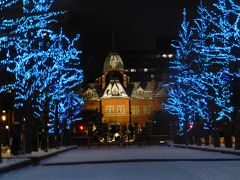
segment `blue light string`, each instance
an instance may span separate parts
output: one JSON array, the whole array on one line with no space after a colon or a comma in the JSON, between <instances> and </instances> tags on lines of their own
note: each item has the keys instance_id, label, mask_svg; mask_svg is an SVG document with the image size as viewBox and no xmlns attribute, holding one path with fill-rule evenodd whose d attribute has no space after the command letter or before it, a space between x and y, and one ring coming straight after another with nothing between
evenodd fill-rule
<instances>
[{"instance_id":1,"label":"blue light string","mask_svg":"<svg viewBox=\"0 0 240 180\"><path fill-rule=\"evenodd\" d=\"M16 83L0 87L0 93L5 92L13 89L15 93L15 107L19 108L24 106L24 102L31 100L35 95L36 101L34 115L39 119L44 110L43 105L47 98L50 99L49 107L50 107L49 117L50 133L53 133L53 126L55 118L54 115L55 102L59 101L59 121L62 122L67 120L67 128L69 128L72 121L80 119L79 114L82 108L83 101L84 100L71 90L75 89L83 81L83 73L80 67L80 56L81 52L75 48L76 41L77 43L81 35L77 35L72 41L61 30L57 33L53 32L50 27L56 22L55 17L66 12L48 12L54 0L34 0L30 1L25 0L23 4L24 6L24 15L15 19L6 19L0 22L2 26L1 25L0 32L11 31L8 35L0 35L0 50L2 51L7 50L6 57L0 61L0 65L6 66L7 70L15 75ZM11 47L15 52L10 51ZM72 111L68 112L71 107Z\"/></svg>"}]
</instances>

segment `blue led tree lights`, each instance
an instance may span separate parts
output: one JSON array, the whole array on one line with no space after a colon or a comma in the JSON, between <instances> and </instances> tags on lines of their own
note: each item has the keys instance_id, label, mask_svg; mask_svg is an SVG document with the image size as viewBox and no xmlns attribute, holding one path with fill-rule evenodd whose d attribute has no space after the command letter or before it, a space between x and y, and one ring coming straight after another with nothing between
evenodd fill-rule
<instances>
[{"instance_id":1,"label":"blue led tree lights","mask_svg":"<svg viewBox=\"0 0 240 180\"><path fill-rule=\"evenodd\" d=\"M21 0L1 0L0 3L0 10L6 9L7 8L20 1Z\"/></svg>"},{"instance_id":2,"label":"blue led tree lights","mask_svg":"<svg viewBox=\"0 0 240 180\"><path fill-rule=\"evenodd\" d=\"M39 119L46 110L45 104L48 100L48 112L50 132L54 132L54 122L56 118L61 122L65 121L67 128L69 128L72 121L80 119L78 117L83 101L74 91L78 85L83 81L83 73L80 67L80 59L81 51L77 50L75 46L81 36L77 35L72 41L63 33L63 30L57 31L52 30L52 25L57 22L56 16L66 12L50 12L50 8L54 0L23 0L23 13L19 16L15 18L4 19L0 22L1 26L0 31L0 50L5 54L4 58L0 59L0 65L6 67L7 70L15 75L15 80L14 84L5 85L0 87L0 93L5 92L10 90L15 92L15 107L20 108L25 107L30 101L34 114L35 118ZM9 7L10 1L6 1L4 8ZM58 110L58 117L56 117L56 106ZM12 1L13 4L18 1Z\"/></svg>"},{"instance_id":3,"label":"blue led tree lights","mask_svg":"<svg viewBox=\"0 0 240 180\"><path fill-rule=\"evenodd\" d=\"M199 120L203 120L205 128L209 128L212 121L226 120L231 121L231 115L234 109L231 103L231 98L232 94L231 89L231 83L234 77L239 77L239 71L234 68L234 64L240 60L236 54L232 53L233 48L240 52L239 40L240 16L240 6L232 0L217 0L211 9L204 7L202 0L198 7L198 17L194 19L194 23L190 26L186 19L186 11L183 12L184 17L179 34L179 40L175 42L173 46L176 50L176 58L170 62L172 71L173 72L170 76L169 91L169 97L165 105L165 109L172 114L178 116L179 120L179 127L180 133L183 133L184 124L198 122Z\"/></svg>"},{"instance_id":4,"label":"blue led tree lights","mask_svg":"<svg viewBox=\"0 0 240 180\"><path fill-rule=\"evenodd\" d=\"M187 119L188 123L192 122L194 113L192 113L193 109L191 106L192 105L191 100L192 102L191 96L189 96L189 92L191 84L192 79L191 78L191 71L188 57L192 50L192 44L191 39L193 34L190 28L189 23L186 19L186 12L184 9L183 14L183 21L181 26L181 30L179 32L179 40L175 41L173 45L176 50L176 59L170 62L171 64L171 68L174 73L170 77L171 81L169 84L170 87L169 92L169 97L165 105L165 109L172 114L179 116L179 129L182 133L184 124Z\"/></svg>"}]
</instances>

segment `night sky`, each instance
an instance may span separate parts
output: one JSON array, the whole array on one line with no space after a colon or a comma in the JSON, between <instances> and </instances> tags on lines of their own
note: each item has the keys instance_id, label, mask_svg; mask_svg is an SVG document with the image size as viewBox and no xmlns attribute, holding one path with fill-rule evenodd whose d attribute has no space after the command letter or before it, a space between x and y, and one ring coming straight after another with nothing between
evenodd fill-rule
<instances>
[{"instance_id":1,"label":"night sky","mask_svg":"<svg viewBox=\"0 0 240 180\"><path fill-rule=\"evenodd\" d=\"M119 52L134 51L152 51L156 50L156 39L160 37L167 36L173 39L176 37L182 20L182 12L183 8L187 8L189 19L193 18L196 12L196 7L198 3L198 0L101 0L67 0L63 1L68 4L69 15L65 20L65 27L69 32L70 34L79 33L81 34L81 48L83 52L82 63L85 69L90 69L100 75L102 70L102 64L108 52L112 50L112 32L114 32L115 47L115 51Z\"/></svg>"},{"instance_id":2,"label":"night sky","mask_svg":"<svg viewBox=\"0 0 240 180\"><path fill-rule=\"evenodd\" d=\"M187 8L188 13L191 18L195 12L198 0L140 0L101 0L103 1L95 0L64 0L70 4L71 4L71 12L68 22L70 27L74 30L83 30L82 35L87 37L88 43L92 48L99 45L102 47L111 48L111 32L114 31L116 43L116 48L122 51L127 50L151 50L155 48L155 38L160 36L167 35L173 37L175 37L181 22L182 15L181 14L183 8ZM76 3L70 3L74 1Z\"/></svg>"},{"instance_id":3,"label":"night sky","mask_svg":"<svg viewBox=\"0 0 240 180\"><path fill-rule=\"evenodd\" d=\"M167 37L170 39L176 39L182 19L182 12L183 8L187 9L189 19L195 18L197 3L198 5L199 0L56 0L54 7L53 5L54 10L67 10L68 14L59 18L60 21L56 27L58 30L62 25L65 32L72 38L78 33L82 36L78 45L82 51L81 64L85 74L86 80L93 80L102 74L103 63L108 52L115 51L121 53L134 51L135 52L151 52L157 50L157 39L160 39L160 45L162 37ZM14 7L11 11L18 13ZM112 41L114 35L114 49Z\"/></svg>"}]
</instances>

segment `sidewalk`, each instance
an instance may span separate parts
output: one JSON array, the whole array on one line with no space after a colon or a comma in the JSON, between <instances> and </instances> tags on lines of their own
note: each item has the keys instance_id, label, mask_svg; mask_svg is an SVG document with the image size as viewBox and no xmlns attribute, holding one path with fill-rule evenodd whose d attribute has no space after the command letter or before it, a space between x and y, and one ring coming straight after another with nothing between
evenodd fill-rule
<instances>
[{"instance_id":1,"label":"sidewalk","mask_svg":"<svg viewBox=\"0 0 240 180\"><path fill-rule=\"evenodd\" d=\"M205 151L218 152L228 154L240 155L240 150L236 150L233 148L227 148L223 146L219 147L215 147L212 145L207 146L203 145L197 146L199 145L193 145L177 144L173 144L174 147L181 148L185 148L199 150Z\"/></svg>"},{"instance_id":2,"label":"sidewalk","mask_svg":"<svg viewBox=\"0 0 240 180\"><path fill-rule=\"evenodd\" d=\"M32 154L26 154L15 156L11 155L9 151L5 153L2 154L2 161L0 164L0 173L4 173L15 169L21 168L26 166L31 165L37 164L42 160L60 153L74 149L78 147L76 146L68 146L66 147L59 147L58 149L54 148L53 149L49 149L48 152L41 151L35 152L30 153Z\"/></svg>"}]
</instances>

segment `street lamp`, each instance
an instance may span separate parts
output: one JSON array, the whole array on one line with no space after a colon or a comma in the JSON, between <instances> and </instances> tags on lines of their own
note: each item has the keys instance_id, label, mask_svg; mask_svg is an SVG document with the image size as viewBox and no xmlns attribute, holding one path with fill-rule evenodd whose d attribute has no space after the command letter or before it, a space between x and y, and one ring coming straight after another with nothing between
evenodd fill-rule
<instances>
[{"instance_id":1,"label":"street lamp","mask_svg":"<svg viewBox=\"0 0 240 180\"><path fill-rule=\"evenodd\" d=\"M0 128L0 136L2 136L3 131L1 131L2 127L3 127L3 123L1 122L5 122L7 120L7 116L5 115L6 111L7 110L3 110L2 113L5 113L1 115ZM2 145L1 138L0 139L0 162L2 162L2 153L1 155L2 148L1 150Z\"/></svg>"},{"instance_id":2,"label":"street lamp","mask_svg":"<svg viewBox=\"0 0 240 180\"><path fill-rule=\"evenodd\" d=\"M0 129L1 139L0 146L2 147L3 145L6 149L9 145L9 119L8 112L6 110L2 110L2 112L0 116ZM0 149L2 150L1 148Z\"/></svg>"},{"instance_id":3,"label":"street lamp","mask_svg":"<svg viewBox=\"0 0 240 180\"><path fill-rule=\"evenodd\" d=\"M7 118L6 115L2 115L1 119L3 120L1 121L6 121Z\"/></svg>"}]
</instances>

